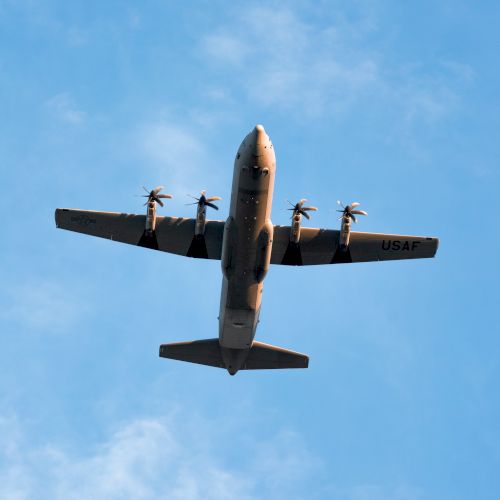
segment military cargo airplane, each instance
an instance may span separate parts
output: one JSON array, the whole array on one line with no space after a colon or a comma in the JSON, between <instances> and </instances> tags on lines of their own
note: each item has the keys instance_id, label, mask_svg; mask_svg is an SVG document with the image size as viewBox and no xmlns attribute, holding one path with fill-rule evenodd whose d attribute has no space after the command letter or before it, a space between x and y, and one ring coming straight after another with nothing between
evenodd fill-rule
<instances>
[{"instance_id":1,"label":"military cargo airplane","mask_svg":"<svg viewBox=\"0 0 500 500\"><path fill-rule=\"evenodd\" d=\"M356 216L368 214L358 208L359 202L340 206L340 230L301 227L302 217L310 219L309 213L317 208L304 205L305 199L291 205L292 217L290 226L272 225L271 212L276 166L273 144L262 125L257 125L244 139L236 153L229 215L226 221L206 220L206 207L217 208L214 203L219 197L207 197L204 191L196 199L196 219L156 216L157 205L163 206L162 199L170 199L171 195L161 194L162 186L146 192L146 215L141 215L73 209L55 209L56 227L112 240L194 258L220 260L222 268L222 286L219 319L219 338L165 344L161 345L159 353L161 357L224 368L232 375L241 370L289 368L308 368L309 359L307 355L254 340L260 313L264 279L271 265L301 266L434 257L439 244L438 238L357 232L351 232L351 222L356 222Z\"/></svg>"}]
</instances>

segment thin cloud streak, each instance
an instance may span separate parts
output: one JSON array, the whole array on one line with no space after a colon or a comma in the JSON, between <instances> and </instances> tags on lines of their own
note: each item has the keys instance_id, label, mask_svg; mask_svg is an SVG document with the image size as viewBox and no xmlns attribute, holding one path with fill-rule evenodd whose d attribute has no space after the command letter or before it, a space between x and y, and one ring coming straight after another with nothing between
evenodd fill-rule
<instances>
[{"instance_id":1,"label":"thin cloud streak","mask_svg":"<svg viewBox=\"0 0 500 500\"><path fill-rule=\"evenodd\" d=\"M23 433L21 423L15 419L2 418L0 422L3 436L1 458L5 465L0 473L0 497L22 499L71 499L76 500L92 498L177 499L181 500L222 499L293 498L297 492L296 488L315 470L319 463L304 447L298 435L290 431L280 431L267 442L257 442L250 445L257 458L252 458L239 469L225 465L217 454L224 437L210 431L207 426L193 428L170 418L140 418L122 425L104 441L93 448L90 454L76 456L51 443L41 447L33 447ZM243 445L242 454L246 455Z\"/></svg>"},{"instance_id":2,"label":"thin cloud streak","mask_svg":"<svg viewBox=\"0 0 500 500\"><path fill-rule=\"evenodd\" d=\"M80 125L86 120L86 113L78 108L72 96L68 92L64 92L51 97L45 104L46 106L56 118L66 123L73 125Z\"/></svg>"},{"instance_id":3,"label":"thin cloud streak","mask_svg":"<svg viewBox=\"0 0 500 500\"><path fill-rule=\"evenodd\" d=\"M158 178L165 182L166 178L170 184L166 189L177 197L185 197L186 193L192 190L192 179L196 178L197 172L206 162L207 154L204 146L192 130L169 123L159 123L145 125L139 133L139 142L141 151L152 165Z\"/></svg>"},{"instance_id":4,"label":"thin cloud streak","mask_svg":"<svg viewBox=\"0 0 500 500\"><path fill-rule=\"evenodd\" d=\"M348 33L342 32L340 27L329 27L323 30L316 30L300 20L293 11L286 9L251 8L237 17L238 39L230 27L221 27L217 36L208 35L202 42L202 50L210 56L212 63L223 67L240 66L251 67L253 71L246 71L242 84L251 99L265 106L279 106L287 109L297 107L309 114L318 114L325 105L339 106L347 99L352 99L353 94L378 80L378 62L373 54L357 53ZM233 49L228 53L228 46Z\"/></svg>"},{"instance_id":5,"label":"thin cloud streak","mask_svg":"<svg viewBox=\"0 0 500 500\"><path fill-rule=\"evenodd\" d=\"M38 281L11 286L0 296L2 307L0 314L0 319L34 331L43 331L49 329L53 331L64 330L79 319L88 311L89 307L84 300L79 299L67 285L63 285L54 281Z\"/></svg>"},{"instance_id":6,"label":"thin cloud streak","mask_svg":"<svg viewBox=\"0 0 500 500\"><path fill-rule=\"evenodd\" d=\"M441 76L433 77L424 67L414 65L411 72L407 73L409 65L403 65L402 69L392 67L367 39L376 29L376 21L364 18L350 24L340 17L331 25L318 29L301 20L296 12L288 8L274 9L263 7L253 8L234 15L227 26L219 26L214 34L208 34L201 40L201 49L219 75L231 73L231 79L237 79L250 100L267 108L273 107L311 117L333 112L342 112L364 97L391 106L409 122L422 118L428 121L439 119L455 106L458 100L458 88L469 84L473 79L474 72L469 66L449 61L437 64ZM238 35L234 34L234 24L238 25ZM242 73L238 68L250 69Z\"/></svg>"}]
</instances>

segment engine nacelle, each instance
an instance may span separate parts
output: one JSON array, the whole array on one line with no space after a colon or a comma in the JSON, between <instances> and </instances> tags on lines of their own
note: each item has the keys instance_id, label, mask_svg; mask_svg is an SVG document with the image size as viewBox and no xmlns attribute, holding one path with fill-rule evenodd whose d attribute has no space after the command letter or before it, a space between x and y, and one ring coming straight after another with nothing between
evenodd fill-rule
<instances>
[{"instance_id":1,"label":"engine nacelle","mask_svg":"<svg viewBox=\"0 0 500 500\"><path fill-rule=\"evenodd\" d=\"M292 222L290 234L290 241L294 243L298 244L300 240L301 225L302 215L297 213L292 217Z\"/></svg>"},{"instance_id":2,"label":"engine nacelle","mask_svg":"<svg viewBox=\"0 0 500 500\"><path fill-rule=\"evenodd\" d=\"M198 204L197 207L197 213L195 223L195 235L203 235L205 231L206 217L206 207L207 206Z\"/></svg>"},{"instance_id":3,"label":"engine nacelle","mask_svg":"<svg viewBox=\"0 0 500 500\"><path fill-rule=\"evenodd\" d=\"M350 238L351 220L349 216L343 216L341 220L341 227L339 237L339 243L341 251L346 251L348 247Z\"/></svg>"},{"instance_id":4,"label":"engine nacelle","mask_svg":"<svg viewBox=\"0 0 500 500\"><path fill-rule=\"evenodd\" d=\"M156 202L154 201L149 201L147 205L147 211L145 228L146 232L151 234L155 231L156 225Z\"/></svg>"}]
</instances>

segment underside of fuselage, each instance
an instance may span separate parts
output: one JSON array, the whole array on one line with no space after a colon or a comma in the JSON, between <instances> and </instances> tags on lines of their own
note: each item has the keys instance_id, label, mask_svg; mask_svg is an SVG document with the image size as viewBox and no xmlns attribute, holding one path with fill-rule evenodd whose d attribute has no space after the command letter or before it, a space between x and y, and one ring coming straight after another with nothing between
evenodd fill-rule
<instances>
[{"instance_id":1,"label":"underside of fuselage","mask_svg":"<svg viewBox=\"0 0 500 500\"><path fill-rule=\"evenodd\" d=\"M257 125L243 140L235 157L230 213L225 225L221 263L223 275L219 321L219 340L225 365L229 372L233 374L243 365L251 347L257 327L262 297L263 281L270 264L273 230L273 226L270 219L276 166L273 146L262 125Z\"/></svg>"},{"instance_id":2,"label":"underside of fuselage","mask_svg":"<svg viewBox=\"0 0 500 500\"><path fill-rule=\"evenodd\" d=\"M235 159L230 212L224 226L221 261L223 274L219 321L219 338L160 345L160 356L168 358L225 368L232 376L240 370L290 368L307 368L308 356L290 350L254 341L261 305L264 279L270 266L274 227L270 219L276 166L273 146L262 125L257 125L245 138L239 148Z\"/></svg>"}]
</instances>

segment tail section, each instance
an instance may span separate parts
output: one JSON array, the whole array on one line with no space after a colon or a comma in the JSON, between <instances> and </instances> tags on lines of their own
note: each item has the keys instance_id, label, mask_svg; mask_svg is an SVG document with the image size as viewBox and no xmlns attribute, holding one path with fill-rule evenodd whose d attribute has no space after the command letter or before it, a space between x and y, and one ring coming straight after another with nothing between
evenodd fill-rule
<instances>
[{"instance_id":1,"label":"tail section","mask_svg":"<svg viewBox=\"0 0 500 500\"><path fill-rule=\"evenodd\" d=\"M297 368L308 368L309 356L279 347L254 341L251 348L247 350L230 349L221 347L218 339L203 340L165 344L160 345L160 357L218 367L225 368L233 375L239 370Z\"/></svg>"}]
</instances>

